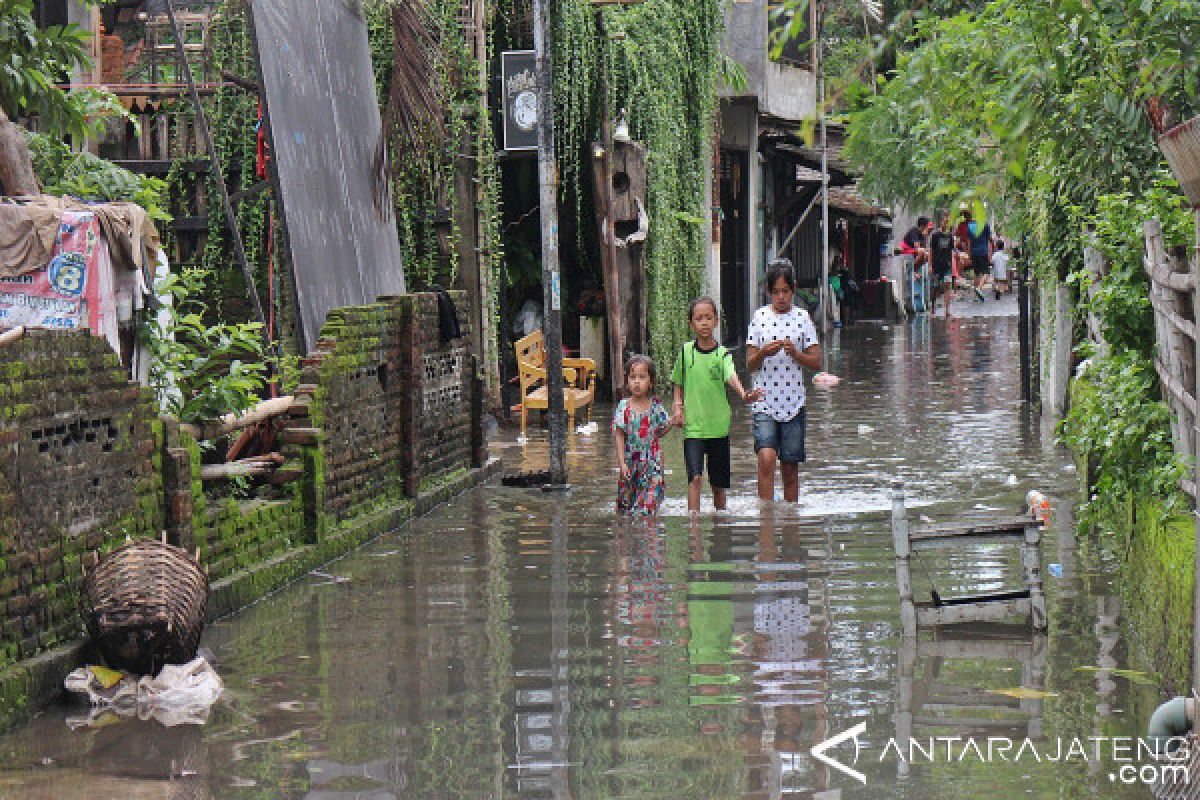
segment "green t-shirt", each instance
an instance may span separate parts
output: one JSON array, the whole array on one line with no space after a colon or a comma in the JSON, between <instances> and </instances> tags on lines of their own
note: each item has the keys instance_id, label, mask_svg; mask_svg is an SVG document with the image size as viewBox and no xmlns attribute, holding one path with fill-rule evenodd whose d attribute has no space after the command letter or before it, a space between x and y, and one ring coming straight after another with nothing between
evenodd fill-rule
<instances>
[{"instance_id":1,"label":"green t-shirt","mask_svg":"<svg viewBox=\"0 0 1200 800\"><path fill-rule=\"evenodd\" d=\"M676 361L671 379L674 384L682 386L684 394L684 438L722 438L729 435L731 415L731 410L726 392L726 383L735 373L732 354L719 344L711 351L699 350L694 341L685 343Z\"/></svg>"}]
</instances>

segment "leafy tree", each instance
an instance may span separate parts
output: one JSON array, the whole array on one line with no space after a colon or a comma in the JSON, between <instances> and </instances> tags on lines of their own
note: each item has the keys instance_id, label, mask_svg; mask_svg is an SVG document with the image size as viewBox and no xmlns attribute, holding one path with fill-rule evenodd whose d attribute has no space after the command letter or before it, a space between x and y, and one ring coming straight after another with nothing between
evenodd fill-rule
<instances>
[{"instance_id":1,"label":"leafy tree","mask_svg":"<svg viewBox=\"0 0 1200 800\"><path fill-rule=\"evenodd\" d=\"M917 21L909 41L914 49L902 55L880 94L852 117L848 153L867 168L866 187L882 198L935 206L973 197L992 199L1011 226L1032 236L1043 273L1065 276L1079 251L1078 237L1068 233L1070 207L1089 207L1100 193L1142 189L1161 163L1143 105L1158 98L1183 112L1196 96L1196 66L1190 58L1198 33L1200 0L1145 3L1135 0L993 0L981 8L942 19L928 17Z\"/></svg>"},{"instance_id":2,"label":"leafy tree","mask_svg":"<svg viewBox=\"0 0 1200 800\"><path fill-rule=\"evenodd\" d=\"M66 92L55 86L68 79L72 69L87 69L91 65L87 47L87 34L75 25L53 26L38 30L33 18L33 0L0 0L0 108L11 119L37 115L42 131L59 136L90 134L95 116L116 112L118 108L110 94L91 89Z\"/></svg>"}]
</instances>

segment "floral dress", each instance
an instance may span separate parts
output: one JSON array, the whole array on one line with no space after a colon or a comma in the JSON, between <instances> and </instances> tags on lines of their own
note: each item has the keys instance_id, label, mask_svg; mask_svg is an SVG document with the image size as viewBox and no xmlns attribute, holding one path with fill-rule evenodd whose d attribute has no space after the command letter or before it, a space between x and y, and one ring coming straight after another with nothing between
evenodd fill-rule
<instances>
[{"instance_id":1,"label":"floral dress","mask_svg":"<svg viewBox=\"0 0 1200 800\"><path fill-rule=\"evenodd\" d=\"M634 516L654 516L665 497L664 469L659 439L669 430L670 420L667 410L657 398L652 399L649 409L644 412L635 411L627 398L620 401L614 414L613 431L622 430L625 435L625 462L629 467L629 478L619 480L616 508L618 513Z\"/></svg>"}]
</instances>

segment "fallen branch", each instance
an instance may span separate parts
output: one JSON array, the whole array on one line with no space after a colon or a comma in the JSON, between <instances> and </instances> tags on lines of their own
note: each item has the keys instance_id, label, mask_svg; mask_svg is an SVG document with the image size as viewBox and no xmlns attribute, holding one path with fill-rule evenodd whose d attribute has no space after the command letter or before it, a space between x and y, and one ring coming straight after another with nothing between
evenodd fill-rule
<instances>
[{"instance_id":1,"label":"fallen branch","mask_svg":"<svg viewBox=\"0 0 1200 800\"><path fill-rule=\"evenodd\" d=\"M285 460L283 456L275 453L258 456L224 464L202 465L200 469L200 480L205 481L224 480L237 477L267 475L273 473Z\"/></svg>"},{"instance_id":2,"label":"fallen branch","mask_svg":"<svg viewBox=\"0 0 1200 800\"><path fill-rule=\"evenodd\" d=\"M256 424L272 417L287 413L295 399L291 395L263 401L257 406L241 415L230 413L218 419L196 424L182 422L179 427L197 440L211 440L240 429Z\"/></svg>"},{"instance_id":3,"label":"fallen branch","mask_svg":"<svg viewBox=\"0 0 1200 800\"><path fill-rule=\"evenodd\" d=\"M19 326L0 333L0 346L4 346L15 342L22 338L25 334L26 330L24 326Z\"/></svg>"}]
</instances>

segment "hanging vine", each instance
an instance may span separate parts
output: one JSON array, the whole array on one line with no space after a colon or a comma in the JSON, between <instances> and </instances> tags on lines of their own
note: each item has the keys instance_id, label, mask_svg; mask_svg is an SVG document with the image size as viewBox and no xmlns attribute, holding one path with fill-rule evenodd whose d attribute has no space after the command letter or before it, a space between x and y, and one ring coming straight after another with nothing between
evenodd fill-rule
<instances>
[{"instance_id":1,"label":"hanging vine","mask_svg":"<svg viewBox=\"0 0 1200 800\"><path fill-rule=\"evenodd\" d=\"M604 39L598 37L594 7L586 0L557 0L554 7L554 65L557 142L564 186L581 186L590 158L587 147L599 126L598 64L606 70L609 109L628 108L632 135L648 147L647 201L650 224L646 263L652 354L664 366L689 334L685 311L690 300L702 291L708 250L705 184L715 113L717 81L722 64L719 48L722 19L720 0L648 0L640 5L603 7ZM576 212L581 227L586 224L580 192L576 192Z\"/></svg>"}]
</instances>

